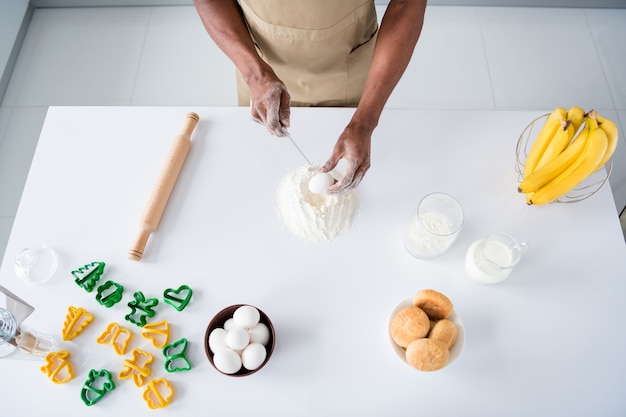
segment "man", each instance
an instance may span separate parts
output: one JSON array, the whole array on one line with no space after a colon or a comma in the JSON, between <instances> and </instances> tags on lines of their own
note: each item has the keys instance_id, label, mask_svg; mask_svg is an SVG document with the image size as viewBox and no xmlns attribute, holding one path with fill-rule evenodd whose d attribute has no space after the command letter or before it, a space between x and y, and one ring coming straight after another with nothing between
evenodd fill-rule
<instances>
[{"instance_id":1,"label":"man","mask_svg":"<svg viewBox=\"0 0 626 417\"><path fill-rule=\"evenodd\" d=\"M320 168L320 172L330 172L342 158L347 162L345 175L335 184L328 188L329 193L339 193L356 188L370 166L371 137L385 104L407 66L421 32L427 0L390 0L379 29L373 0L238 0L194 0L195 6L208 33L235 65L237 70L239 105L251 105L251 115L274 135L283 136L290 123L290 106L357 106L353 116L339 137L327 162Z\"/></svg>"}]
</instances>

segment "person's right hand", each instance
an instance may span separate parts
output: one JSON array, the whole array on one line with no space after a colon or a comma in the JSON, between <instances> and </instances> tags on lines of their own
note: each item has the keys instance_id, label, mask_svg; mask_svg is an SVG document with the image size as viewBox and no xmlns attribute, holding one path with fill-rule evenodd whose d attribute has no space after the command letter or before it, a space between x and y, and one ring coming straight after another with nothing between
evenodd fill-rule
<instances>
[{"instance_id":1,"label":"person's right hand","mask_svg":"<svg viewBox=\"0 0 626 417\"><path fill-rule=\"evenodd\" d=\"M251 107L251 115L254 120L266 126L269 132L276 136L285 136L284 128L290 127L290 96L284 83L276 77L272 76L261 80L253 85L250 85Z\"/></svg>"}]
</instances>

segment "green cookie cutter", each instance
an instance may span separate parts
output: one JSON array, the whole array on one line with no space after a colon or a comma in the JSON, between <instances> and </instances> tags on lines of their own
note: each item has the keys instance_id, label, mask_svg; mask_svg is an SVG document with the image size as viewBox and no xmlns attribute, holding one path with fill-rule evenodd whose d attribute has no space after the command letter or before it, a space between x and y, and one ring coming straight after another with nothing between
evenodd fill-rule
<instances>
[{"instance_id":1,"label":"green cookie cutter","mask_svg":"<svg viewBox=\"0 0 626 417\"><path fill-rule=\"evenodd\" d=\"M158 299L154 298L145 298L145 295L140 291L138 291L133 294L135 299L127 304L131 309L131 312L125 316L126 320L142 328L147 322L147 318L154 317L156 313L153 308L158 304Z\"/></svg>"},{"instance_id":2,"label":"green cookie cutter","mask_svg":"<svg viewBox=\"0 0 626 417\"><path fill-rule=\"evenodd\" d=\"M96 301L107 308L111 307L122 300L124 288L123 286L113 281L109 280L97 288Z\"/></svg>"},{"instance_id":3,"label":"green cookie cutter","mask_svg":"<svg viewBox=\"0 0 626 417\"><path fill-rule=\"evenodd\" d=\"M88 292L92 292L97 282L101 276L104 272L105 264L104 262L92 262L81 267L75 270L71 271L71 273L77 285L83 288Z\"/></svg>"},{"instance_id":4,"label":"green cookie cutter","mask_svg":"<svg viewBox=\"0 0 626 417\"><path fill-rule=\"evenodd\" d=\"M189 303L193 294L192 289L187 285L181 285L178 289L168 288L164 291L163 296L164 301L168 304L175 308L179 312L183 310Z\"/></svg>"},{"instance_id":5,"label":"green cookie cutter","mask_svg":"<svg viewBox=\"0 0 626 417\"><path fill-rule=\"evenodd\" d=\"M188 342L186 338L182 338L174 342L165 346L162 351L165 358L166 359L164 365L166 371L171 373L176 372L188 371L192 369L191 364L185 355Z\"/></svg>"},{"instance_id":6,"label":"green cookie cutter","mask_svg":"<svg viewBox=\"0 0 626 417\"><path fill-rule=\"evenodd\" d=\"M81 400L88 406L92 406L102 399L107 393L116 388L111 373L105 369L97 371L93 369L89 371L88 377L83 386L81 392Z\"/></svg>"}]
</instances>

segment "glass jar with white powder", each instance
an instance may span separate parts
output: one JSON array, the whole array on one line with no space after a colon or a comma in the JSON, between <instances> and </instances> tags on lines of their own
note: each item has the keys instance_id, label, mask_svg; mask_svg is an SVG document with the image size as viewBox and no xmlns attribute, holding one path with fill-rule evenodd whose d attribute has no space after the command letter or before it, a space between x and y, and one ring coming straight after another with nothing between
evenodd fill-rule
<instances>
[{"instance_id":1,"label":"glass jar with white powder","mask_svg":"<svg viewBox=\"0 0 626 417\"><path fill-rule=\"evenodd\" d=\"M460 232L464 217L461 205L455 198L445 193L431 193L422 198L406 229L404 240L405 247L410 254L419 259L432 259L446 252L452 245Z\"/></svg>"}]
</instances>

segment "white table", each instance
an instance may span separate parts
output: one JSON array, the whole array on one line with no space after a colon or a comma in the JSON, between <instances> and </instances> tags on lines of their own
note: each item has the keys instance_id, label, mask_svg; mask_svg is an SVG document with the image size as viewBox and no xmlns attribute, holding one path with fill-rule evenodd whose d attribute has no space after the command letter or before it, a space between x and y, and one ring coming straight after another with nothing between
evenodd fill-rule
<instances>
[{"instance_id":1,"label":"white table","mask_svg":"<svg viewBox=\"0 0 626 417\"><path fill-rule=\"evenodd\" d=\"M173 328L172 340L187 337L191 372L166 374L157 351L153 377L167 377L177 391L173 403L162 412L182 415L251 416L391 415L574 416L612 416L626 413L626 330L626 251L609 186L582 203L528 207L516 191L515 146L519 134L537 112L473 112L386 110L373 139L372 167L359 189L360 207L352 228L329 243L313 243L293 237L280 223L273 202L279 180L304 163L287 139L272 138L249 118L246 108L50 107L0 271L0 283L37 307L25 324L59 337L68 306L84 306L96 319L74 342L91 354L73 381L55 386L39 370L41 362L0 360L3 383L0 395L3 413L30 415L152 415L132 381L115 379L118 387L90 409L80 401L80 390L90 367L120 372L123 358L95 340L111 320L135 331L134 347L152 348L140 335L139 328L123 320L134 290L159 298L165 288L188 284L195 292L187 309L179 313L161 301L154 320L167 319ZM448 294L465 325L465 349L457 361L437 373L421 373L402 363L391 348L386 325L394 306L424 287ZM240 303L256 305L272 318L278 337L273 357L263 370L247 378L229 378L213 370L205 355L203 340L208 321L223 307ZM452 250L432 261L417 261L404 250L402 240L405 224L421 196L433 191L449 192L463 204L467 221ZM136 264L125 257L137 232L137 223L172 140L188 111L196 111L202 119L193 136L193 146L157 231L149 239L144 259ZM531 246L507 282L491 286L475 283L464 275L463 257L470 243L492 232L508 232ZM291 133L313 162L324 162L352 109L293 109ZM27 284L14 276L13 259L18 250L33 242L44 242L57 250L62 262L57 276L39 287ZM117 281L126 288L124 301L107 310L74 283L69 271L92 261L106 261L105 279Z\"/></svg>"}]
</instances>

